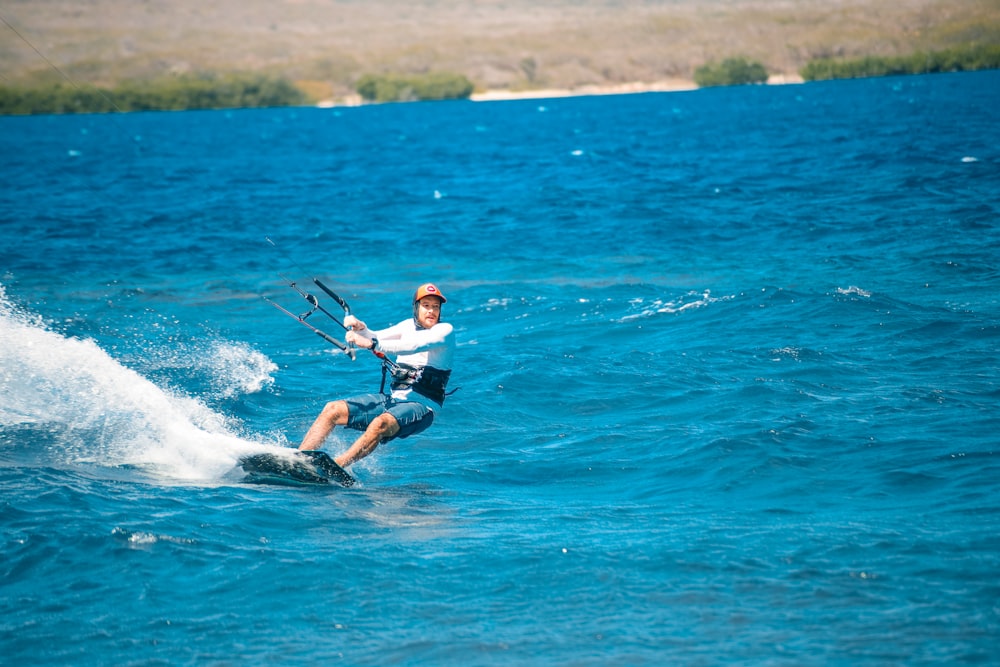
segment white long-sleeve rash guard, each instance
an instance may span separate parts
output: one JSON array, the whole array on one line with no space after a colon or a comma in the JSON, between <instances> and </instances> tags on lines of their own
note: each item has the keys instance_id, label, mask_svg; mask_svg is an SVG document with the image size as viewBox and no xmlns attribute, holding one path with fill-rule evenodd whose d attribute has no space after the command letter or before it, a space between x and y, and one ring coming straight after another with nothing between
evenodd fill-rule
<instances>
[{"instance_id":1,"label":"white long-sleeve rash guard","mask_svg":"<svg viewBox=\"0 0 1000 667\"><path fill-rule=\"evenodd\" d=\"M369 338L375 337L378 342L378 350L390 355L395 355L397 363L418 367L429 366L441 370L451 370L455 351L455 339L452 324L440 322L429 329L418 328L412 318L385 329L372 331L366 328L358 333ZM442 408L440 404L407 387L392 391L393 398L418 402L433 410Z\"/></svg>"}]
</instances>

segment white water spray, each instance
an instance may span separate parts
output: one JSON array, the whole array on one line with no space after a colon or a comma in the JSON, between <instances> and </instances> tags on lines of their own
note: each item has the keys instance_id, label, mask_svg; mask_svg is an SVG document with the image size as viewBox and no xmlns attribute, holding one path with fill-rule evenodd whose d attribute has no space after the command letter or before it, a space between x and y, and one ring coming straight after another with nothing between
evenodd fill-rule
<instances>
[{"instance_id":1,"label":"white water spray","mask_svg":"<svg viewBox=\"0 0 1000 667\"><path fill-rule=\"evenodd\" d=\"M30 434L6 440L16 447L30 447L44 441L52 456L68 463L95 463L102 466L138 466L159 476L188 480L218 480L233 470L240 455L274 448L239 437L225 417L196 399L167 392L136 372L115 361L93 341L67 337L47 329L40 317L12 306L0 284L0 430Z\"/></svg>"}]
</instances>

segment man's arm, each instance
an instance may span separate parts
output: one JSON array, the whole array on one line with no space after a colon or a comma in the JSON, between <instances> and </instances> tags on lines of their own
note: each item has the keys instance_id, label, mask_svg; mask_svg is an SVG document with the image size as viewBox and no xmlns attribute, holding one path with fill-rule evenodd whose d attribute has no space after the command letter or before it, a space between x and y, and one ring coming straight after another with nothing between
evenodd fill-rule
<instances>
[{"instance_id":1,"label":"man's arm","mask_svg":"<svg viewBox=\"0 0 1000 667\"><path fill-rule=\"evenodd\" d=\"M453 326L449 323L439 323L430 329L424 329L412 332L403 339L400 333L395 331L400 325L381 331L373 332L379 343L379 347L382 351L393 354L413 354L427 351L450 344L449 338L453 335Z\"/></svg>"}]
</instances>

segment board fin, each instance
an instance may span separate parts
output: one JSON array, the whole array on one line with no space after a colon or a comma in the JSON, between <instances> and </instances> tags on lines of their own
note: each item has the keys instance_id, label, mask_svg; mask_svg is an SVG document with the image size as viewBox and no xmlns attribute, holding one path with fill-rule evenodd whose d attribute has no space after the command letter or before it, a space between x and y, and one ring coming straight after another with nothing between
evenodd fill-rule
<instances>
[{"instance_id":1,"label":"board fin","mask_svg":"<svg viewBox=\"0 0 1000 667\"><path fill-rule=\"evenodd\" d=\"M246 456L239 459L239 464L248 475L243 480L248 483L294 486L324 484L334 483L346 487L354 485L357 481L327 454L321 451L303 451L297 450L291 454L281 454L265 453Z\"/></svg>"}]
</instances>

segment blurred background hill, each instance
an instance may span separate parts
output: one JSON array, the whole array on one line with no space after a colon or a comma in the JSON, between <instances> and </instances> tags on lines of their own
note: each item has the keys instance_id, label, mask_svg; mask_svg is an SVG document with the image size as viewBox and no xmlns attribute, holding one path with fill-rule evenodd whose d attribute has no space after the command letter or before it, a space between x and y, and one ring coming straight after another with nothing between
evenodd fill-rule
<instances>
[{"instance_id":1,"label":"blurred background hill","mask_svg":"<svg viewBox=\"0 0 1000 667\"><path fill-rule=\"evenodd\" d=\"M74 80L97 86L192 72L256 72L291 79L317 99L334 99L353 94L356 81L366 73L418 74L434 70L463 74L480 90L576 89L582 87L690 80L696 67L735 55L763 63L772 75L794 77L809 60L822 57L893 56L970 44L1000 44L1000 0L546 0L212 0L9 0L0 4L0 15L9 25L0 25L0 83L15 85L49 81L59 75L25 40Z\"/></svg>"}]
</instances>

